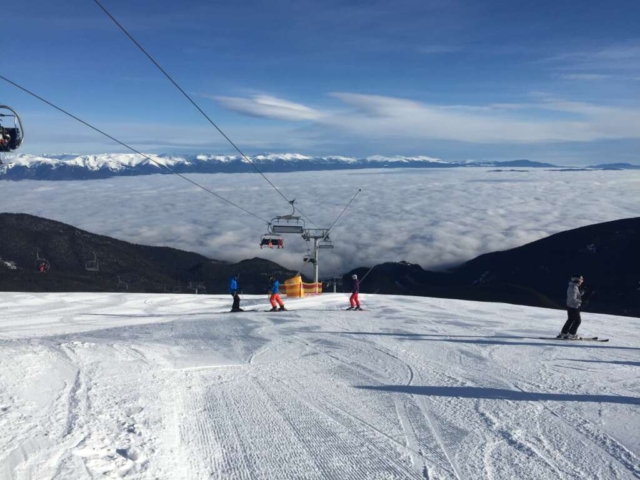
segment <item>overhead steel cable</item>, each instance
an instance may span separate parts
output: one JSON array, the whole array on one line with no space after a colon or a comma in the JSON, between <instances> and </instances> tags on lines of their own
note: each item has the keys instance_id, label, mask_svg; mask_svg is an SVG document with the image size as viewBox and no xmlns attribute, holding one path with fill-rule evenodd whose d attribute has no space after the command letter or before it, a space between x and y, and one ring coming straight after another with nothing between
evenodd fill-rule
<instances>
[{"instance_id":1,"label":"overhead steel cable","mask_svg":"<svg viewBox=\"0 0 640 480\"><path fill-rule=\"evenodd\" d=\"M181 174L168 166L155 160L147 155L143 153L94 126L71 113L67 111L38 95L26 88L1 75L0 76L1 79L64 114L68 116L117 143L131 151L147 159L156 165L165 169L206 192L254 217L259 220L269 225L269 221L255 214L198 183Z\"/></svg>"},{"instance_id":2,"label":"overhead steel cable","mask_svg":"<svg viewBox=\"0 0 640 480\"><path fill-rule=\"evenodd\" d=\"M359 189L350 201L343 210L330 227L327 232L327 233L323 239L327 237L329 233L333 228L346 211L353 202L357 196L361 193L361 189Z\"/></svg>"},{"instance_id":3,"label":"overhead steel cable","mask_svg":"<svg viewBox=\"0 0 640 480\"><path fill-rule=\"evenodd\" d=\"M117 26L138 48L162 73L182 94L205 118L229 143L254 169L258 173L275 189L277 193L289 203L291 202L264 174L254 163L223 131L202 109L191 97L154 58L100 2L99 0L93 0L99 7ZM306 219L315 225L313 221L306 216L303 212L298 209L298 212Z\"/></svg>"}]
</instances>

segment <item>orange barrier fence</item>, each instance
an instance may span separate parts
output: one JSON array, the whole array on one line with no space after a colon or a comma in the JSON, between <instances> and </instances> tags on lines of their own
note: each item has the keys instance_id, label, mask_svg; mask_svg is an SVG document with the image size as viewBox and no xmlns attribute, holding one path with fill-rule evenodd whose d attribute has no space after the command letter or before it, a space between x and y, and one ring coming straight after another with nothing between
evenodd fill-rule
<instances>
[{"instance_id":1,"label":"orange barrier fence","mask_svg":"<svg viewBox=\"0 0 640 480\"><path fill-rule=\"evenodd\" d=\"M320 282L316 283L302 283L305 295L317 294L321 294L322 292L322 284L323 283Z\"/></svg>"},{"instance_id":2,"label":"orange barrier fence","mask_svg":"<svg viewBox=\"0 0 640 480\"><path fill-rule=\"evenodd\" d=\"M287 297L296 298L303 298L305 295L318 294L322 293L322 283L303 283L300 274L298 276L285 280L284 284L282 284L280 288L282 293L287 295Z\"/></svg>"}]
</instances>

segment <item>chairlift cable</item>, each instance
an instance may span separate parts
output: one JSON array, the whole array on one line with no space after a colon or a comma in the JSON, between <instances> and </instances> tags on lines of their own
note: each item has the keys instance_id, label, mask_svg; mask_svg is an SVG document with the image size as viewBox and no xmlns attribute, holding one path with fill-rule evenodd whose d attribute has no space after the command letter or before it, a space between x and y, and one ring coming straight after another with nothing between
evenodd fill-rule
<instances>
[{"instance_id":1,"label":"chairlift cable","mask_svg":"<svg viewBox=\"0 0 640 480\"><path fill-rule=\"evenodd\" d=\"M323 240L328 237L329 233L333 228L346 211L355 199L361 192L361 189L359 189L350 201L343 210L330 227L327 232L327 234L323 239Z\"/></svg>"},{"instance_id":2,"label":"chairlift cable","mask_svg":"<svg viewBox=\"0 0 640 480\"><path fill-rule=\"evenodd\" d=\"M253 213L248 210L216 193L208 188L186 177L168 166L156 161L152 158L94 126L47 100L24 87L1 75L0 76L1 79L37 99L66 115L81 123L95 131L148 160L158 166L164 168L197 187L227 203L241 210L259 220L269 225L269 221Z\"/></svg>"},{"instance_id":3,"label":"chairlift cable","mask_svg":"<svg viewBox=\"0 0 640 480\"><path fill-rule=\"evenodd\" d=\"M373 265L362 278L361 280L360 278L360 284L362 284L365 279L369 274L375 267L377 265Z\"/></svg>"},{"instance_id":4,"label":"chairlift cable","mask_svg":"<svg viewBox=\"0 0 640 480\"><path fill-rule=\"evenodd\" d=\"M206 119L230 144L254 169L258 173L275 189L277 193L289 203L292 203L264 174L223 131L202 109L179 85L171 76L151 55L100 2L99 0L93 0L100 8L117 26L141 51L163 74ZM315 225L303 212L298 209L299 213L313 224Z\"/></svg>"}]
</instances>

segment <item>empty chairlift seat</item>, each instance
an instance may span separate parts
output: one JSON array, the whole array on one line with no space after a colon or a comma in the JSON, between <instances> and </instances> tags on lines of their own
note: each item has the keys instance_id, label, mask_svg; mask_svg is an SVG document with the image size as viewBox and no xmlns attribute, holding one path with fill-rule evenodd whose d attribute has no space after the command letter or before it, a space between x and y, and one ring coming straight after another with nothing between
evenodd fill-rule
<instances>
[{"instance_id":1,"label":"empty chairlift seat","mask_svg":"<svg viewBox=\"0 0 640 480\"><path fill-rule=\"evenodd\" d=\"M276 217L270 222L270 231L274 234L303 234L305 230L305 223L299 216L288 215Z\"/></svg>"},{"instance_id":2,"label":"empty chairlift seat","mask_svg":"<svg viewBox=\"0 0 640 480\"><path fill-rule=\"evenodd\" d=\"M335 248L330 238L328 236L318 242L318 248L321 249L331 249Z\"/></svg>"},{"instance_id":3,"label":"empty chairlift seat","mask_svg":"<svg viewBox=\"0 0 640 480\"><path fill-rule=\"evenodd\" d=\"M99 272L99 264L96 253L94 251L93 256L94 256L93 260L86 262L85 266L85 270L91 272Z\"/></svg>"}]
</instances>

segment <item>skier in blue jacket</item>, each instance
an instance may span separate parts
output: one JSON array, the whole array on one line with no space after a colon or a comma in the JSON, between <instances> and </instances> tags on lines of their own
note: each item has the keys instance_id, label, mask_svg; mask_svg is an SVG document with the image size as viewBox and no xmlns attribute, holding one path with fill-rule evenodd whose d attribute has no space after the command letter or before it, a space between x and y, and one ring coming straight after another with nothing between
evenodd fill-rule
<instances>
[{"instance_id":1,"label":"skier in blue jacket","mask_svg":"<svg viewBox=\"0 0 640 480\"><path fill-rule=\"evenodd\" d=\"M285 307L283 302L280 297L279 287L280 285L279 281L277 280L275 276L271 276L269 280L270 280L270 285L269 289L270 293L270 302L272 306L271 311L283 311L287 310Z\"/></svg>"},{"instance_id":2,"label":"skier in blue jacket","mask_svg":"<svg viewBox=\"0 0 640 480\"><path fill-rule=\"evenodd\" d=\"M233 303L232 307L231 312L240 312L245 310L240 308L240 298L239 294L240 294L239 280L240 274L235 274L230 277L229 282L229 291L233 298Z\"/></svg>"}]
</instances>

